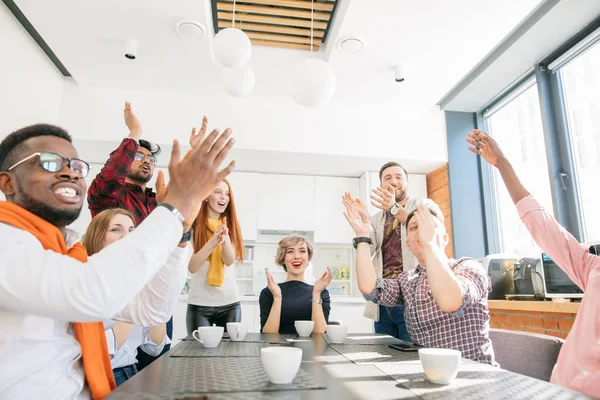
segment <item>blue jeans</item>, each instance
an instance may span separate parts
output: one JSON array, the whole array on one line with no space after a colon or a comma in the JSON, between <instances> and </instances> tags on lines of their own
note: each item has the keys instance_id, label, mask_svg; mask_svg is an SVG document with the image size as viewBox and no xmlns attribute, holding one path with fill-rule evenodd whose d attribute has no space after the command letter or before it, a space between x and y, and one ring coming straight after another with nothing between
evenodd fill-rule
<instances>
[{"instance_id":1,"label":"blue jeans","mask_svg":"<svg viewBox=\"0 0 600 400\"><path fill-rule=\"evenodd\" d=\"M404 316L404 306L390 307L379 305L379 321L374 322L375 333L381 333L390 335L404 341L411 342L413 341L409 335L406 326Z\"/></svg>"},{"instance_id":2,"label":"blue jeans","mask_svg":"<svg viewBox=\"0 0 600 400\"><path fill-rule=\"evenodd\" d=\"M138 371L134 363L131 365L117 368L113 369L113 372L116 384L117 387L135 375Z\"/></svg>"}]
</instances>

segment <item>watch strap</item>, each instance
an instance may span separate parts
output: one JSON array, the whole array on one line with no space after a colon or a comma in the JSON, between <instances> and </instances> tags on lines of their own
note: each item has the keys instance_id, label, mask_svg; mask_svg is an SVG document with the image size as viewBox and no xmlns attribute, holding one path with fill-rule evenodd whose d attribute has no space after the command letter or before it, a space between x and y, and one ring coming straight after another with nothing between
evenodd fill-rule
<instances>
[{"instance_id":1,"label":"watch strap","mask_svg":"<svg viewBox=\"0 0 600 400\"><path fill-rule=\"evenodd\" d=\"M316 300L315 301L313 298L312 303L320 304L323 304L323 300L320 298Z\"/></svg>"},{"instance_id":2,"label":"watch strap","mask_svg":"<svg viewBox=\"0 0 600 400\"><path fill-rule=\"evenodd\" d=\"M166 208L174 214L182 224L183 225L185 221L185 219L184 217L179 210L170 204L166 203L159 203L156 207L161 206Z\"/></svg>"},{"instance_id":3,"label":"watch strap","mask_svg":"<svg viewBox=\"0 0 600 400\"><path fill-rule=\"evenodd\" d=\"M193 236L194 231L193 230L191 227L189 231L184 233L181 238L179 243L183 243L191 240Z\"/></svg>"},{"instance_id":4,"label":"watch strap","mask_svg":"<svg viewBox=\"0 0 600 400\"><path fill-rule=\"evenodd\" d=\"M364 243L373 244L373 243L370 237L355 237L353 240L353 245L355 249L356 249L359 243Z\"/></svg>"}]
</instances>

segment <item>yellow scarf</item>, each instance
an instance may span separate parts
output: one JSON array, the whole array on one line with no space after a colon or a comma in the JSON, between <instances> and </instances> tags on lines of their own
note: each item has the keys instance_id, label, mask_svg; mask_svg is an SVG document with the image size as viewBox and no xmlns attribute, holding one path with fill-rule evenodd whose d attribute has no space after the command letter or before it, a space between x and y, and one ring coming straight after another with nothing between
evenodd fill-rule
<instances>
[{"instance_id":1,"label":"yellow scarf","mask_svg":"<svg viewBox=\"0 0 600 400\"><path fill-rule=\"evenodd\" d=\"M209 259L210 264L207 276L207 281L208 285L221 287L224 280L225 270L225 266L222 260L223 247L220 243L213 251L210 256ZM207 218L207 240L211 240L215 231L222 225L222 221Z\"/></svg>"}]
</instances>

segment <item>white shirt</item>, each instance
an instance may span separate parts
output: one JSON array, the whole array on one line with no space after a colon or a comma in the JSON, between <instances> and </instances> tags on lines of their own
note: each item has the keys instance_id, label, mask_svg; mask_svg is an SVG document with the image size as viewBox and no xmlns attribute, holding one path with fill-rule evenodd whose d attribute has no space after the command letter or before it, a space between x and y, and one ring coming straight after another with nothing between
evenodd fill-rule
<instances>
[{"instance_id":1,"label":"white shirt","mask_svg":"<svg viewBox=\"0 0 600 400\"><path fill-rule=\"evenodd\" d=\"M160 344L154 343L150 337L150 328L136 326L119 349L117 344L113 329L109 329L105 331L108 350L111 360L111 365L113 369L132 365L137 363L137 348L141 347L146 354L156 357L160 355L166 345L172 342L166 333Z\"/></svg>"},{"instance_id":2,"label":"white shirt","mask_svg":"<svg viewBox=\"0 0 600 400\"><path fill-rule=\"evenodd\" d=\"M228 305L239 301L239 295L236 280L234 267L235 263L230 266L225 266L225 271L223 284L221 287L208 285L207 280L207 276L210 262L206 261L191 277L188 298L188 303L194 305L212 307L218 307Z\"/></svg>"},{"instance_id":3,"label":"white shirt","mask_svg":"<svg viewBox=\"0 0 600 400\"><path fill-rule=\"evenodd\" d=\"M91 397L85 386L80 346L75 337L70 321L100 321L114 319L142 326L151 326L167 322L171 315L185 280L188 262L191 257L191 246L177 248L183 229L178 219L167 208L157 207L135 231L89 258L88 263L82 263L68 256L45 250L31 233L0 223L0 399L81 399ZM111 324L105 323L105 330Z\"/></svg>"}]
</instances>

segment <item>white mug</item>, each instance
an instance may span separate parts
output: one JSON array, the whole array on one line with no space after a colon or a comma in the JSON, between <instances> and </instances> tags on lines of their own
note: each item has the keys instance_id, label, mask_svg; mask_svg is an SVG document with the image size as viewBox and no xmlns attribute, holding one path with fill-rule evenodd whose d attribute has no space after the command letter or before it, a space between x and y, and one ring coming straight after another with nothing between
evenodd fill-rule
<instances>
[{"instance_id":1,"label":"white mug","mask_svg":"<svg viewBox=\"0 0 600 400\"><path fill-rule=\"evenodd\" d=\"M228 322L226 325L229 336L232 341L242 341L248 332L248 325L244 323L238 322Z\"/></svg>"},{"instance_id":2,"label":"white mug","mask_svg":"<svg viewBox=\"0 0 600 400\"><path fill-rule=\"evenodd\" d=\"M203 327L200 327L196 330L192 332L192 336L199 342L203 344L204 347L211 348L217 347L221 340L224 332L224 328L220 326L207 326ZM198 336L195 335L198 334Z\"/></svg>"}]
</instances>

